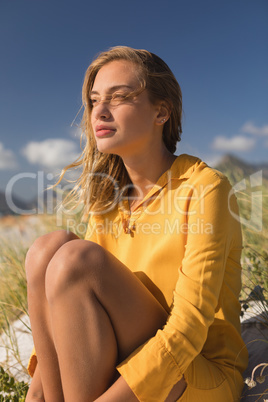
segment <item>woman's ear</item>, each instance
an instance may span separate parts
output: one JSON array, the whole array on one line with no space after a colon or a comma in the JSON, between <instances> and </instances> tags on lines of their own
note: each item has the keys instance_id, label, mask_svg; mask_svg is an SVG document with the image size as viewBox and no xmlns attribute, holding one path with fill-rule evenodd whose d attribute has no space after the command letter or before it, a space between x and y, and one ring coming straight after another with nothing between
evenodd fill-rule
<instances>
[{"instance_id":1,"label":"woman's ear","mask_svg":"<svg viewBox=\"0 0 268 402\"><path fill-rule=\"evenodd\" d=\"M166 102L162 101L159 105L158 112L156 120L156 124L161 125L165 124L165 122L169 119L170 115L170 110Z\"/></svg>"}]
</instances>

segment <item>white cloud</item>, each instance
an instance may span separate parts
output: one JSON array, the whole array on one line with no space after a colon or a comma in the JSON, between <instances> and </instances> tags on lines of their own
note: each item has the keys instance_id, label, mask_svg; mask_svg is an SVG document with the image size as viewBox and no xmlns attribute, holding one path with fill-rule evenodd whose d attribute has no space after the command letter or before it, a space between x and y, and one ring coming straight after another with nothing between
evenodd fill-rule
<instances>
[{"instance_id":1,"label":"white cloud","mask_svg":"<svg viewBox=\"0 0 268 402\"><path fill-rule=\"evenodd\" d=\"M13 169L17 167L17 163L15 155L13 151L8 149L5 149L3 144L0 141L0 170L6 170Z\"/></svg>"},{"instance_id":2,"label":"white cloud","mask_svg":"<svg viewBox=\"0 0 268 402\"><path fill-rule=\"evenodd\" d=\"M229 138L222 136L217 136L214 140L212 146L213 149L227 152L238 151L248 151L252 149L255 145L255 139L246 137L244 136L237 136L230 138Z\"/></svg>"},{"instance_id":3,"label":"white cloud","mask_svg":"<svg viewBox=\"0 0 268 402\"><path fill-rule=\"evenodd\" d=\"M68 164L72 162L77 158L79 154L78 147L76 143L70 140L60 139L49 139L39 142L30 142L22 149L21 153L25 156L29 163L34 164L38 164L43 167L50 168L62 168Z\"/></svg>"},{"instance_id":4,"label":"white cloud","mask_svg":"<svg viewBox=\"0 0 268 402\"><path fill-rule=\"evenodd\" d=\"M74 126L76 127L72 127L70 131L70 137L76 139L80 139L82 133L82 129L80 127Z\"/></svg>"},{"instance_id":5,"label":"white cloud","mask_svg":"<svg viewBox=\"0 0 268 402\"><path fill-rule=\"evenodd\" d=\"M268 136L268 125L263 125L262 127L258 127L251 122L247 122L242 126L241 130L246 133L255 135L260 136Z\"/></svg>"}]
</instances>

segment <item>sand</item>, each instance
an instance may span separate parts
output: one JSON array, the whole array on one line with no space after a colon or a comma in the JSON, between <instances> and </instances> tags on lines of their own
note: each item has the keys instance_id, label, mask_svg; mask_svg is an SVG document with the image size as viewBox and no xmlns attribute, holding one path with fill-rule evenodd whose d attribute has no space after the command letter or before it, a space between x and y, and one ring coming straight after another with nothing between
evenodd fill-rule
<instances>
[{"instance_id":1,"label":"sand","mask_svg":"<svg viewBox=\"0 0 268 402\"><path fill-rule=\"evenodd\" d=\"M9 336L6 334L2 334L0 337L0 363L4 368L9 367L11 373L17 380L22 381L28 382L30 378L26 370L29 357L33 348L33 342L31 333L27 326L30 327L30 322L28 316L24 316L19 320L15 321L12 325L10 329Z\"/></svg>"}]
</instances>

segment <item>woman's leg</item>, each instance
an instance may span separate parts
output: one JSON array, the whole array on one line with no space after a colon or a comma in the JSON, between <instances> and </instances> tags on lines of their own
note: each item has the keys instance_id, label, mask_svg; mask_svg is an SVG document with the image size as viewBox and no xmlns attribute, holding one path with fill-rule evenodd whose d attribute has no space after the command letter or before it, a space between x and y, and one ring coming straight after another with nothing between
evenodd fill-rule
<instances>
[{"instance_id":1,"label":"woman's leg","mask_svg":"<svg viewBox=\"0 0 268 402\"><path fill-rule=\"evenodd\" d=\"M56 402L60 402L64 400L61 384L58 362L53 340L50 320L50 316L45 291L45 278L47 267L51 259L59 248L68 241L78 238L72 233L61 230L40 237L36 240L28 251L25 263L27 280L28 302L28 306L34 342L37 351L38 359L38 369L35 375L27 395L27 401L38 400L42 400L42 394L46 394L46 401Z\"/></svg>"},{"instance_id":2,"label":"woman's leg","mask_svg":"<svg viewBox=\"0 0 268 402\"><path fill-rule=\"evenodd\" d=\"M45 281L45 302L40 302L36 312L32 306L33 325L37 329L33 330L46 402L59 401L92 401L105 392L106 396L103 400L112 401L111 394L107 390L113 381L117 362L125 358L138 346L155 334L156 330L164 325L167 318L167 313L151 294L133 274L113 256L98 245L87 241L77 240L71 241L70 237L59 247L54 246L54 254L49 250L47 259L48 263L44 271Z\"/></svg>"},{"instance_id":3,"label":"woman's leg","mask_svg":"<svg viewBox=\"0 0 268 402\"><path fill-rule=\"evenodd\" d=\"M155 334L157 330L165 324L167 317L167 313L164 309L133 273L112 255L96 244L88 241L80 240L74 240L63 245L54 256L49 264L46 279L46 291L50 312L54 340L58 358L65 401L93 401L103 393L113 383L116 364L125 358L137 347Z\"/></svg>"}]
</instances>

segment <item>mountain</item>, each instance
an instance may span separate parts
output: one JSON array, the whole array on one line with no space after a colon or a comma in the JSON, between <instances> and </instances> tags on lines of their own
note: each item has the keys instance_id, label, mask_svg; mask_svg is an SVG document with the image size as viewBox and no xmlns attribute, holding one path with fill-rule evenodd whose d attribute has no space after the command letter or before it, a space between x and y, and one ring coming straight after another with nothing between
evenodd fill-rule
<instances>
[{"instance_id":1,"label":"mountain","mask_svg":"<svg viewBox=\"0 0 268 402\"><path fill-rule=\"evenodd\" d=\"M25 201L16 196L12 195L11 199L7 199L4 192L0 191L0 216L11 215L18 215L22 214L29 215L33 210L32 214L38 213L40 214L44 213L48 211L50 214L54 211L56 206L59 202L59 194L54 191L49 190L42 193L36 198L30 201Z\"/></svg>"},{"instance_id":2,"label":"mountain","mask_svg":"<svg viewBox=\"0 0 268 402\"><path fill-rule=\"evenodd\" d=\"M15 196L12 196L12 203L8 202L10 201L6 199L6 196L4 192L0 191L0 216L7 215L12 215L16 214L16 211L25 210L29 210L33 208L33 202L26 202Z\"/></svg>"},{"instance_id":3,"label":"mountain","mask_svg":"<svg viewBox=\"0 0 268 402\"><path fill-rule=\"evenodd\" d=\"M232 184L234 184L245 178L249 177L253 174L259 171L262 171L262 178L268 181L268 163L251 164L244 161L232 155L228 154L229 155L225 155L215 167L218 171L219 170L224 173L229 179Z\"/></svg>"}]
</instances>

